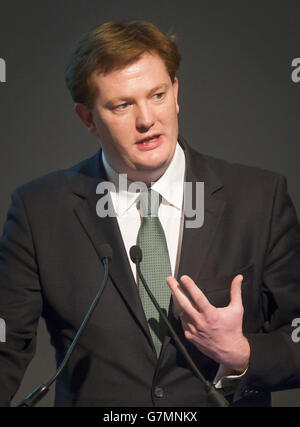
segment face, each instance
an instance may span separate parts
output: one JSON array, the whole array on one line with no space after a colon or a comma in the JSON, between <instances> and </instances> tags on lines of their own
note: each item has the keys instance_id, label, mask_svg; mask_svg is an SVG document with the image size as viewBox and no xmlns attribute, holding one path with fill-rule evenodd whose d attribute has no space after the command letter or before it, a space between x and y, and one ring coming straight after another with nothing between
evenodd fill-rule
<instances>
[{"instance_id":1,"label":"face","mask_svg":"<svg viewBox=\"0 0 300 427\"><path fill-rule=\"evenodd\" d=\"M93 74L93 83L98 88L93 110L88 110L83 104L76 104L77 113L93 135L98 135L107 160L111 167L118 173L126 173L131 181L142 181L148 183L155 181L164 173L171 161L175 151L178 134L178 116L179 109L177 101L178 93L178 82L176 78L173 84L163 61L159 56L146 53L138 61L122 69L113 71L107 74Z\"/></svg>"}]
</instances>

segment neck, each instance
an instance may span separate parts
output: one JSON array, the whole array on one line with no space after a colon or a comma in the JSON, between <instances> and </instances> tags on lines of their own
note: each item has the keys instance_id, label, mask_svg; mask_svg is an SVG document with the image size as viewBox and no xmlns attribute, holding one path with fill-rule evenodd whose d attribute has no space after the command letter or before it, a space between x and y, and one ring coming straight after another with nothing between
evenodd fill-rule
<instances>
[{"instance_id":1,"label":"neck","mask_svg":"<svg viewBox=\"0 0 300 427\"><path fill-rule=\"evenodd\" d=\"M151 185L151 183L158 181L168 168L168 164L167 166L158 170L152 171L145 171L147 170L141 171L135 171L125 172L123 173L127 173L128 180L129 180L133 182L142 182L146 184L149 188Z\"/></svg>"}]
</instances>

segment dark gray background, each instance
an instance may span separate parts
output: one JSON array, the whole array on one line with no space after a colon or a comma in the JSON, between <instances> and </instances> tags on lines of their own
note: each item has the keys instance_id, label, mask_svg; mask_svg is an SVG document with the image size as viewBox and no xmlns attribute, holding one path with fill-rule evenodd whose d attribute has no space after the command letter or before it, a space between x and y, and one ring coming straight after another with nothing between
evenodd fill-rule
<instances>
[{"instance_id":1,"label":"dark gray background","mask_svg":"<svg viewBox=\"0 0 300 427\"><path fill-rule=\"evenodd\" d=\"M180 91L180 130L192 146L203 152L232 161L252 165L279 172L288 178L289 190L299 214L300 210L299 175L300 85L291 81L292 60L300 56L299 13L300 1L193 0L125 1L83 0L0 1L0 56L7 61L7 83L0 83L0 133L1 147L0 170L1 175L0 223L3 224L10 201L10 193L16 187L34 178L57 169L65 168L93 154L98 148L98 140L91 137L73 112L73 104L64 84L64 71L70 48L81 34L96 24L114 19L140 18L152 21L163 30L177 32L182 59L182 65L179 73ZM39 337L37 354L26 374L15 401L52 375L55 369L54 356L43 320L38 331ZM273 394L273 406L300 406L300 389ZM42 402L42 406L51 406L54 388Z\"/></svg>"}]
</instances>

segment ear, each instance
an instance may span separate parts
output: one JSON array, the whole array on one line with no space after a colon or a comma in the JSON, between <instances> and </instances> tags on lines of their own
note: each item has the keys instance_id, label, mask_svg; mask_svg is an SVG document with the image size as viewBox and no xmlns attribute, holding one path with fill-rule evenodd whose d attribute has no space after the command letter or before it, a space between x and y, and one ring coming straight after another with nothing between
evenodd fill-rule
<instances>
[{"instance_id":1,"label":"ear","mask_svg":"<svg viewBox=\"0 0 300 427\"><path fill-rule=\"evenodd\" d=\"M92 110L88 109L84 104L78 103L79 104L75 104L74 110L84 124L88 129L91 135L96 136L98 135L96 124L95 124Z\"/></svg>"},{"instance_id":2,"label":"ear","mask_svg":"<svg viewBox=\"0 0 300 427\"><path fill-rule=\"evenodd\" d=\"M178 99L179 83L177 77L174 78L173 86L173 90L174 96L176 103L177 114L179 114L179 110L180 110L179 108Z\"/></svg>"}]
</instances>

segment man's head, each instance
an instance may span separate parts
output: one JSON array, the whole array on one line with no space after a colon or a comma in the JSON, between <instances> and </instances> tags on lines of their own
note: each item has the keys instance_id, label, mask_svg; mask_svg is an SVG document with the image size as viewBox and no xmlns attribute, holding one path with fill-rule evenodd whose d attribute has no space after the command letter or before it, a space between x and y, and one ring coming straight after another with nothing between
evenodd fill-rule
<instances>
[{"instance_id":1,"label":"man's head","mask_svg":"<svg viewBox=\"0 0 300 427\"><path fill-rule=\"evenodd\" d=\"M118 173L127 173L131 180L157 180L168 166L174 154L178 133L177 115L179 110L177 102L178 82L175 76L180 63L180 55L172 38L164 34L153 25L144 21L131 21L129 22L108 22L84 35L77 43L72 52L66 75L67 84L75 103L77 113L93 135L99 136L102 147L109 163ZM140 142L151 137L156 140L147 144Z\"/></svg>"}]
</instances>

